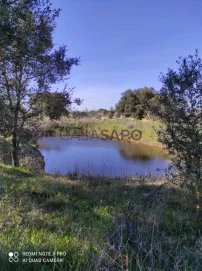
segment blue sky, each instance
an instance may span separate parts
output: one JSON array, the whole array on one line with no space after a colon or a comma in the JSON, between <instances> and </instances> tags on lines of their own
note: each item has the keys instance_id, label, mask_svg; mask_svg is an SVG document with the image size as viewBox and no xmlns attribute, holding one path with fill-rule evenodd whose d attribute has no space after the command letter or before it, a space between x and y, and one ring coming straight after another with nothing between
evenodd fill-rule
<instances>
[{"instance_id":1,"label":"blue sky","mask_svg":"<svg viewBox=\"0 0 202 271\"><path fill-rule=\"evenodd\" d=\"M194 53L194 49L199 49L200 56L202 56L202 0L149 0L51 0L55 7L61 8L61 12L60 16L57 20L57 26L54 35L54 41L55 45L66 44L68 49L68 56L73 57L80 57L81 61L79 66L72 69L68 83L69 87L75 87L75 92L74 97L79 97L85 100L79 110L87 109L109 108L115 105L119 100L122 92L130 88L132 89L147 86L151 86L158 90L162 87L159 78L160 72L165 73L168 67L176 68L175 62L179 56L186 56Z\"/></svg>"}]
</instances>

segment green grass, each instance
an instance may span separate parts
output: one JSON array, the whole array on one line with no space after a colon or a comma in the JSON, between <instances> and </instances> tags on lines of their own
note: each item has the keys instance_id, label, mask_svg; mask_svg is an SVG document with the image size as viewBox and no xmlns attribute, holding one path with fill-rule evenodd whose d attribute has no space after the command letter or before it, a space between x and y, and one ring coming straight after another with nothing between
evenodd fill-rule
<instances>
[{"instance_id":1,"label":"green grass","mask_svg":"<svg viewBox=\"0 0 202 271\"><path fill-rule=\"evenodd\" d=\"M52 176L43 174L37 175L26 170L13 168L9 166L0 165L0 172L0 264L0 270L8 271L13 270L68 270L72 271L105 270L135 270L202 270L202 242L200 230L202 225L200 216L192 207L191 202L187 202L187 196L180 191L164 183L160 180L142 178L130 179L111 179L91 177L68 177ZM20 253L24 251L48 251L52 252L57 251L66 253L62 263L19 263L9 263L8 258L9 251L16 251Z\"/></svg>"},{"instance_id":2,"label":"green grass","mask_svg":"<svg viewBox=\"0 0 202 271\"><path fill-rule=\"evenodd\" d=\"M59 121L52 121L46 119L42 122L41 129L45 135L60 135L60 129L67 131L71 134L71 131L79 131L83 130L94 131L99 135L102 130L108 130L108 135L110 136L113 130L117 130L118 134L120 134L122 130L127 130L132 131L135 129L142 131L142 137L139 141L129 140L130 141L136 143L151 144L149 145L163 146L158 141L157 134L157 130L159 130L162 125L160 121L149 119L142 120L132 119L82 119L78 120L70 119L64 117Z\"/></svg>"},{"instance_id":3,"label":"green grass","mask_svg":"<svg viewBox=\"0 0 202 271\"><path fill-rule=\"evenodd\" d=\"M93 126L95 130L99 130L106 129L110 131L111 132L115 129L118 131L125 129L129 129L127 130L132 131L135 129L139 129L142 133L142 137L138 142L146 144L156 145L160 145L159 141L158 143L157 135L156 131L160 128L161 124L159 121L149 120L141 120L133 119L135 120L117 119L108 119L104 120L99 120L95 122L94 126Z\"/></svg>"}]
</instances>

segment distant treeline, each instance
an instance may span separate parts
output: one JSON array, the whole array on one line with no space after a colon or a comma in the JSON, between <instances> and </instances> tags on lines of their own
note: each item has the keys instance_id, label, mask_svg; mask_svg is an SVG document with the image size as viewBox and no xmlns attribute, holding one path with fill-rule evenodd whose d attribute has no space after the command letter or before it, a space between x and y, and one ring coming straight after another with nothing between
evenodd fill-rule
<instances>
[{"instance_id":1,"label":"distant treeline","mask_svg":"<svg viewBox=\"0 0 202 271\"><path fill-rule=\"evenodd\" d=\"M135 90L129 89L127 90L121 94L121 97L118 103L116 104L114 108L113 107L109 110L101 108L97 110L74 111L69 114L73 118L95 118L99 119L104 118L113 118L128 117L140 119L151 115L150 108L151 104L156 102L157 100L157 92L154 88L150 87L143 87L145 88L133 89Z\"/></svg>"}]
</instances>

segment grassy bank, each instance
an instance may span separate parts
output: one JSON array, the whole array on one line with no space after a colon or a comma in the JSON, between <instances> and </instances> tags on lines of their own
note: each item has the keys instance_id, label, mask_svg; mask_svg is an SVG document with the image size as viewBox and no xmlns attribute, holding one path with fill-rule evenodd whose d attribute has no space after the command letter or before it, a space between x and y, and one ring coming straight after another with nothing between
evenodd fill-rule
<instances>
[{"instance_id":1,"label":"grassy bank","mask_svg":"<svg viewBox=\"0 0 202 271\"><path fill-rule=\"evenodd\" d=\"M136 129L141 131L142 135L141 139L136 141L137 140L131 140L126 137L125 139L134 143L140 143L152 145L161 146L157 139L157 133L156 131L160 129L161 125L160 121L150 119L150 120L144 119L146 120L128 119L84 119L76 120L63 117L60 121L51 121L47 118L43 121L41 125L41 129L44 135L59 135L61 130L65 131L69 131L70 135L74 131L96 131L97 135L101 135L100 134L102 130L108 130L107 135L111 135L113 130L116 130L119 135L122 130L128 130L131 132Z\"/></svg>"},{"instance_id":2,"label":"grassy bank","mask_svg":"<svg viewBox=\"0 0 202 271\"><path fill-rule=\"evenodd\" d=\"M0 165L0 188L1 193L0 204L1 208L0 219L0 270L45 270L68 270L73 271L104 270L117 271L127 270L131 271L140 270L196 270L202 270L202 239L200 231L202 225L201 218L194 210L191 203L187 201L187 195L165 183L162 179L141 178L133 179L109 179L90 177L65 177L45 175L38 175L24 170ZM22 254L19 255L20 262L11 263L7 260L9 251L26 252L46 251L55 252L66 252L61 263L22 263Z\"/></svg>"}]
</instances>

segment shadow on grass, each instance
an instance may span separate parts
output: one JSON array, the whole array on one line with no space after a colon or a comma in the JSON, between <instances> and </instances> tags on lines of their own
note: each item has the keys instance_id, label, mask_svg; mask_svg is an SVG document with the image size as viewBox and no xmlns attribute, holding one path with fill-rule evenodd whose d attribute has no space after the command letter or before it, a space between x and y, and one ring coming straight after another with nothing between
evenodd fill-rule
<instances>
[{"instance_id":1,"label":"shadow on grass","mask_svg":"<svg viewBox=\"0 0 202 271\"><path fill-rule=\"evenodd\" d=\"M1 246L1 254L6 270L12 270L6 255L10 247L15 247L16 251L25 251L29 250L36 251L53 250L55 245L61 251L67 251L64 263L58 266L55 270L95 270L99 258L101 267L105 270L123 270L116 266L112 268L106 258L100 259L103 250L106 243L117 251L120 247L122 237L126 238L124 249L127 245L133 266L137 265L134 252L138 250L143 260L148 256L153 241L154 245L156 237L158 241L158 248L154 254L154 258L161 252L159 248L165 246L167 254L178 245L179 238L183 240L182 246L192 247L198 236L198 229L201 225L195 220L195 214L188 205L183 203L181 192L172 187L135 180L125 179L112 179L84 176L79 179L72 179L47 175L39 177L17 169L8 168L6 172L9 177L9 182L13 181L12 189L16 190L14 194L7 192L8 201L2 200L2 205L7 211L0 215L4 225L0 230L2 235ZM24 265L19 262L16 266L17 270L51 270L54 266L45 264L35 265L32 269L31 265ZM9 175L23 177L19 186ZM163 258L156 270L167 270L162 268L165 258ZM6 242L9 227L13 229L12 234ZM141 252L141 235L145 248ZM151 239L152 231L156 226L157 230ZM145 270L149 267L150 261L144 260L148 263ZM114 255L114 252L109 252L109 255ZM172 237L172 242L167 241ZM121 255L126 252L121 250ZM174 254L171 254L171 261ZM139 240L135 239L138 235ZM169 263L166 263L167 268Z\"/></svg>"}]
</instances>

